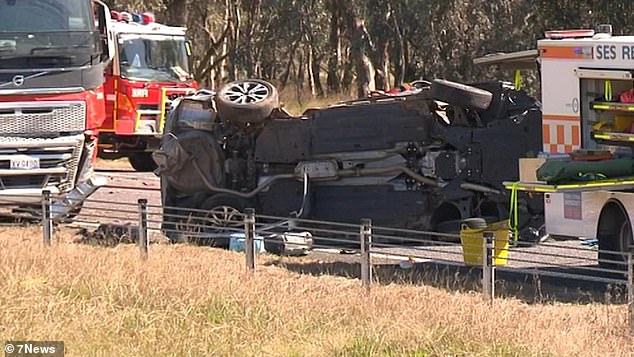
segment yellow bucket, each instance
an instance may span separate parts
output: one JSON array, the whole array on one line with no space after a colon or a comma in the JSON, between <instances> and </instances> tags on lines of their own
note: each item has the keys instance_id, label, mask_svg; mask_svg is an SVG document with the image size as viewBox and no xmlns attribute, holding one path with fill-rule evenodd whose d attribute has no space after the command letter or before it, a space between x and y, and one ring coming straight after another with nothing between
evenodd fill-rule
<instances>
[{"instance_id":1,"label":"yellow bucket","mask_svg":"<svg viewBox=\"0 0 634 357\"><path fill-rule=\"evenodd\" d=\"M507 220L489 224L486 228L470 228L465 224L461 225L460 237L463 253L463 257L465 264L482 266L483 246L483 232L490 231L494 232L495 241L494 252L495 264L499 266L505 265L507 260L509 247L509 237L510 233Z\"/></svg>"}]
</instances>

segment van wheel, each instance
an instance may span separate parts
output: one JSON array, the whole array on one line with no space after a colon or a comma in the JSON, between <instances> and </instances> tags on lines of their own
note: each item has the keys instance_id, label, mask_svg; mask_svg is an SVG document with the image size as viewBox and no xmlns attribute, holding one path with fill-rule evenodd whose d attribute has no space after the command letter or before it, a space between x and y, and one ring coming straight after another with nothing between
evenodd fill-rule
<instances>
[{"instance_id":1,"label":"van wheel","mask_svg":"<svg viewBox=\"0 0 634 357\"><path fill-rule=\"evenodd\" d=\"M603 268L618 270L627 270L626 264L627 258L625 253L631 250L634 243L631 224L624 210L621 205L613 202L606 205L602 211L600 218L597 237L599 242L599 251L598 255L599 261L599 265Z\"/></svg>"},{"instance_id":2,"label":"van wheel","mask_svg":"<svg viewBox=\"0 0 634 357\"><path fill-rule=\"evenodd\" d=\"M221 118L238 124L259 123L263 121L269 117L274 109L279 106L278 92L274 86L266 81L255 79L250 79L232 82L222 87L218 92L215 98L218 111Z\"/></svg>"}]
</instances>

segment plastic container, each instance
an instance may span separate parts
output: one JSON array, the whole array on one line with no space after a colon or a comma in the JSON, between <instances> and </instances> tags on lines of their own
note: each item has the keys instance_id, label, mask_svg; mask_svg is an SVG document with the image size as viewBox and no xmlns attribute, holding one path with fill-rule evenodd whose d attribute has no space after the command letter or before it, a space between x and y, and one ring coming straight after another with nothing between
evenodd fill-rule
<instances>
[{"instance_id":1,"label":"plastic container","mask_svg":"<svg viewBox=\"0 0 634 357\"><path fill-rule=\"evenodd\" d=\"M229 250L240 252L245 251L245 233L234 233L230 235L229 244ZM263 241L264 241L262 236L255 236L254 243L256 253L261 253L265 252L264 245Z\"/></svg>"},{"instance_id":2,"label":"plastic container","mask_svg":"<svg viewBox=\"0 0 634 357\"><path fill-rule=\"evenodd\" d=\"M495 264L499 266L506 265L508 254L510 233L507 221L501 221L489 225L485 227L479 226L474 226L463 222L461 226L460 236L463 253L464 264L482 266L483 246L483 233L486 231L493 231L495 238L494 252Z\"/></svg>"}]
</instances>

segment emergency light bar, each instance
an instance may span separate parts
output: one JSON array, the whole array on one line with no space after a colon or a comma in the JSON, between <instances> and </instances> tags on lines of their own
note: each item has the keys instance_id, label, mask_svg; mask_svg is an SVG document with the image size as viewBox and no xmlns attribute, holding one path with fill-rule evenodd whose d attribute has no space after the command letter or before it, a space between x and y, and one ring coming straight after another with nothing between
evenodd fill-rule
<instances>
[{"instance_id":1,"label":"emergency light bar","mask_svg":"<svg viewBox=\"0 0 634 357\"><path fill-rule=\"evenodd\" d=\"M143 23L147 24L156 22L155 21L155 17L153 13L147 12L145 12L141 14Z\"/></svg>"},{"instance_id":2,"label":"emergency light bar","mask_svg":"<svg viewBox=\"0 0 634 357\"><path fill-rule=\"evenodd\" d=\"M136 13L125 12L125 11L121 12L115 11L111 11L111 16L112 20L120 22L134 23L143 24L150 24L155 22L155 18L154 14L150 12Z\"/></svg>"},{"instance_id":3,"label":"emergency light bar","mask_svg":"<svg viewBox=\"0 0 634 357\"><path fill-rule=\"evenodd\" d=\"M546 31L544 36L548 39L555 39L576 38L592 37L595 35L595 31L591 29L576 29L574 30L560 30Z\"/></svg>"}]
</instances>

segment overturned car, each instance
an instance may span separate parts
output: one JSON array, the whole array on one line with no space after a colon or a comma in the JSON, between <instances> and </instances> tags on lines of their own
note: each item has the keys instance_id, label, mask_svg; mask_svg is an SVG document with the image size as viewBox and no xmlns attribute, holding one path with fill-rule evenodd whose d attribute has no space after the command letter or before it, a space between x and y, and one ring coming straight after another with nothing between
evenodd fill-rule
<instances>
[{"instance_id":1,"label":"overturned car","mask_svg":"<svg viewBox=\"0 0 634 357\"><path fill-rule=\"evenodd\" d=\"M277 91L270 83L259 80L244 80L228 84L216 92L205 92L181 99L170 113L160 149L154 155L161 181L164 212L163 227L170 239L177 241L184 238L179 232L192 215L210 223L213 229L232 224L241 226L241 218L236 213L250 207L264 215L356 223L362 218L370 218L378 226L442 232L458 232L463 218L481 217L491 222L508 218L508 196L501 182L518 178L518 158L541 150L541 109L536 100L502 82L492 82L468 86L448 81L418 82L415 88L395 95L382 94L318 109L309 109L301 116L292 116L279 107ZM542 200L521 196L519 202L521 238L534 240L544 222L539 217L543 208ZM186 216L181 213L188 208L194 213Z\"/></svg>"}]
</instances>

